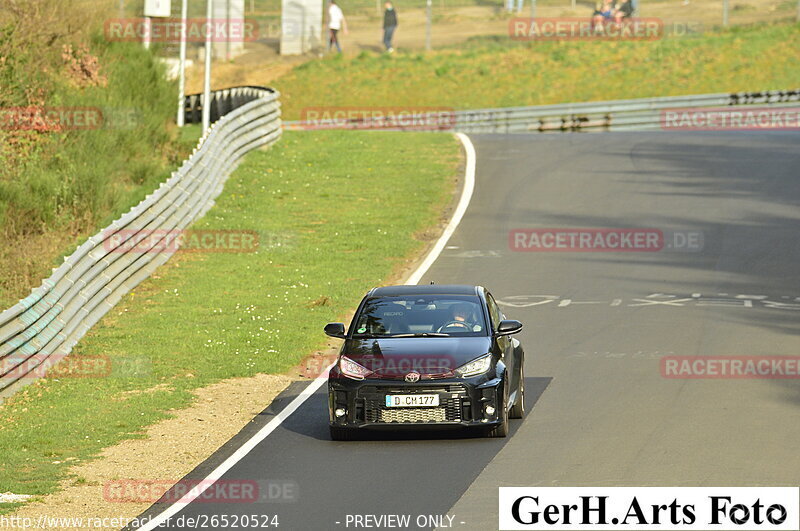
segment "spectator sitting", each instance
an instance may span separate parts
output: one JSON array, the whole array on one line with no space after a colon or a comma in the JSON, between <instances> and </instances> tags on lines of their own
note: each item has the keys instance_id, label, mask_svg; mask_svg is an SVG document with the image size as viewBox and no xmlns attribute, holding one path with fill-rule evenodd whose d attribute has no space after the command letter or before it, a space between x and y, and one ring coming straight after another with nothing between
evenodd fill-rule
<instances>
[{"instance_id":1,"label":"spectator sitting","mask_svg":"<svg viewBox=\"0 0 800 531\"><path fill-rule=\"evenodd\" d=\"M633 11L633 5L632 0L625 0L617 3L614 10L614 20L618 23L622 21L623 19L628 18L632 15Z\"/></svg>"},{"instance_id":2,"label":"spectator sitting","mask_svg":"<svg viewBox=\"0 0 800 531\"><path fill-rule=\"evenodd\" d=\"M602 5L599 1L596 5L592 18L593 26L603 25L604 23L613 19L615 11L612 0L602 0Z\"/></svg>"}]
</instances>

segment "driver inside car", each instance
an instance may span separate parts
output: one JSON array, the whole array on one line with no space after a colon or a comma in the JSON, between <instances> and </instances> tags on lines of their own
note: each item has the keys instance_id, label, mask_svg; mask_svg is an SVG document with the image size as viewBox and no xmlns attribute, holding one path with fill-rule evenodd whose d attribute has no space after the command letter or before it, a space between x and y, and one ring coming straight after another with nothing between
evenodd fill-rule
<instances>
[{"instance_id":1,"label":"driver inside car","mask_svg":"<svg viewBox=\"0 0 800 531\"><path fill-rule=\"evenodd\" d=\"M474 322L472 305L468 303L460 303L452 305L452 320L445 323L438 329L439 332L449 330L454 332L461 331L474 331Z\"/></svg>"}]
</instances>

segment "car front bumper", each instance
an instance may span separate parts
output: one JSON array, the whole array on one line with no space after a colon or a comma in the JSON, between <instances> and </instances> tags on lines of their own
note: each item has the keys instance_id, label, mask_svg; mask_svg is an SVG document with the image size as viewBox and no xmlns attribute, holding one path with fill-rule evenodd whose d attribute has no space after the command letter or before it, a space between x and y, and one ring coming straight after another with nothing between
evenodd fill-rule
<instances>
[{"instance_id":1,"label":"car front bumper","mask_svg":"<svg viewBox=\"0 0 800 531\"><path fill-rule=\"evenodd\" d=\"M505 382L503 378L494 374L482 375L471 378L451 378L408 383L404 381L375 379L355 380L344 377L334 367L328 381L328 405L330 426L343 428L380 429L403 429L489 427L501 423ZM439 396L439 406L425 407L386 407L385 396L397 394L434 394Z\"/></svg>"}]
</instances>

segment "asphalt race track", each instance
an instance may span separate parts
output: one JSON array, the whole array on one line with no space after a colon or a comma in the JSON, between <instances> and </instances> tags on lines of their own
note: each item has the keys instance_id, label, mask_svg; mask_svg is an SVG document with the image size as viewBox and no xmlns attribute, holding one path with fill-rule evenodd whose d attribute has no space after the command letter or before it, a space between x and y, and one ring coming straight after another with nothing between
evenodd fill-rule
<instances>
[{"instance_id":1,"label":"asphalt race track","mask_svg":"<svg viewBox=\"0 0 800 531\"><path fill-rule=\"evenodd\" d=\"M453 529L496 530L499 486L795 486L800 465L800 387L797 379L678 379L661 376L663 356L780 356L800 354L800 135L789 133L656 132L542 135L472 135L477 152L477 183L470 207L448 246L421 282L483 284L501 301L505 314L526 324L519 337L526 349L528 416L512 423L512 435L504 440L462 437L452 434L417 437L383 437L354 442L333 442L328 439L324 386L226 474L225 479L266 481L290 487L277 501L258 503L190 503L178 515L277 514L281 530L355 529L347 515L411 515L411 529L430 529L436 520L418 528L414 520L421 515L450 515ZM509 231L528 228L656 228L668 236L658 252L517 252L510 248ZM201 478L302 389L297 383L250 426L189 477Z\"/></svg>"}]
</instances>

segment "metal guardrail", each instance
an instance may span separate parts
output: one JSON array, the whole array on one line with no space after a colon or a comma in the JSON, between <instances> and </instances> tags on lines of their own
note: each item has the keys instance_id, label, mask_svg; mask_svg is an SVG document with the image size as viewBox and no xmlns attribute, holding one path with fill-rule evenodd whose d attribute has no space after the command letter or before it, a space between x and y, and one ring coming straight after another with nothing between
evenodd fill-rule
<instances>
[{"instance_id":1,"label":"metal guardrail","mask_svg":"<svg viewBox=\"0 0 800 531\"><path fill-rule=\"evenodd\" d=\"M159 245L160 239L169 238L201 217L212 207L226 180L242 157L249 151L275 142L281 135L279 92L261 87L239 87L213 92L212 114L217 120L204 134L192 154L172 176L135 207L85 242L47 279L27 297L0 315L0 398L9 396L39 375L42 369L66 356L85 333L125 295L171 257L175 250L173 245ZM186 121L198 121L203 102L202 95L186 96ZM130 240L136 241L137 235L147 235L153 251L149 252L137 246L135 252L120 249Z\"/></svg>"},{"instance_id":2,"label":"metal guardrail","mask_svg":"<svg viewBox=\"0 0 800 531\"><path fill-rule=\"evenodd\" d=\"M468 133L514 133L592 131L613 131L658 129L662 127L662 112L672 109L735 108L757 105L773 107L786 106L800 101L800 89L781 91L725 93L551 105L470 110L448 110L441 108L424 113L412 112L402 115L402 109L388 108L381 112L381 108L375 108L374 112L352 113L341 119L329 119L313 121L285 121L284 126L288 129L339 129L452 131ZM331 108L329 114L335 115L336 109ZM363 111L373 111L365 107Z\"/></svg>"},{"instance_id":3,"label":"metal guardrail","mask_svg":"<svg viewBox=\"0 0 800 531\"><path fill-rule=\"evenodd\" d=\"M254 100L263 97L264 90L271 91L273 90L264 87L252 86L240 86L211 92L210 103L210 118L212 123L217 121L223 116ZM193 94L185 96L185 123L202 123L203 93L198 94Z\"/></svg>"},{"instance_id":4,"label":"metal guardrail","mask_svg":"<svg viewBox=\"0 0 800 531\"><path fill-rule=\"evenodd\" d=\"M686 96L664 97L557 105L491 109L472 111L455 111L454 130L461 132L478 133L482 132L495 133L585 131L611 131L661 129L663 123L662 112L671 109L727 108L760 105L774 107L800 102L800 89L796 90L757 92L726 93Z\"/></svg>"}]
</instances>

